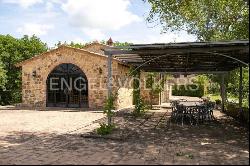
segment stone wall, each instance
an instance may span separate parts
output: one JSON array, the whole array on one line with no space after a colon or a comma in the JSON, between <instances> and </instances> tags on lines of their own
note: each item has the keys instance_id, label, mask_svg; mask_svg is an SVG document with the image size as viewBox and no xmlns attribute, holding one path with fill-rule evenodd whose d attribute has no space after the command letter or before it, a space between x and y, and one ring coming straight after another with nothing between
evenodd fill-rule
<instances>
[{"instance_id":1,"label":"stone wall","mask_svg":"<svg viewBox=\"0 0 250 166\"><path fill-rule=\"evenodd\" d=\"M117 73L113 73L118 77L115 78L115 82L114 86L117 92L117 100L116 104L117 108L122 108L131 107L133 104L133 86L132 81L133 83L132 77L129 76L129 67L125 66L121 64L118 64L118 68Z\"/></svg>"},{"instance_id":2,"label":"stone wall","mask_svg":"<svg viewBox=\"0 0 250 166\"><path fill-rule=\"evenodd\" d=\"M164 90L161 94L161 103L165 103L170 102L170 100L172 92L172 86L170 84L166 83L164 85Z\"/></svg>"},{"instance_id":3,"label":"stone wall","mask_svg":"<svg viewBox=\"0 0 250 166\"><path fill-rule=\"evenodd\" d=\"M171 86L166 81L164 85L164 90L159 94L153 94L152 97L152 104L154 105L158 105L165 102L169 102L169 98L171 93L170 90ZM141 82L140 89L141 87L140 91L142 98L145 102L149 104L150 102L150 94L151 90L148 88L146 86L147 74L149 73L142 71L140 77ZM156 77L156 81L160 78L160 74L159 73Z\"/></svg>"},{"instance_id":4,"label":"stone wall","mask_svg":"<svg viewBox=\"0 0 250 166\"><path fill-rule=\"evenodd\" d=\"M20 66L22 66L22 100L24 105L42 107L46 107L46 81L48 76L53 69L57 66L63 63L70 63L74 64L80 68L85 74L88 80L88 99L90 108L102 108L104 104L107 97L107 57L105 56L97 55L83 50L62 46L57 49L48 52L21 63ZM127 87L123 87L119 92L120 94L118 99L119 101L117 106L119 108L131 105L132 101L132 97L130 98L131 89ZM128 67L120 64L117 60L113 60L112 64L112 68L113 72L112 75L115 79L125 75L128 71ZM35 71L36 75L33 74ZM114 87L114 91L116 90Z\"/></svg>"},{"instance_id":5,"label":"stone wall","mask_svg":"<svg viewBox=\"0 0 250 166\"><path fill-rule=\"evenodd\" d=\"M140 82L141 80L140 87L140 93L143 100L148 104L150 104L150 89L146 87L147 73L142 71L141 70L140 77ZM160 100L160 94L155 94L153 95L152 96L152 104L154 105L158 105Z\"/></svg>"}]
</instances>

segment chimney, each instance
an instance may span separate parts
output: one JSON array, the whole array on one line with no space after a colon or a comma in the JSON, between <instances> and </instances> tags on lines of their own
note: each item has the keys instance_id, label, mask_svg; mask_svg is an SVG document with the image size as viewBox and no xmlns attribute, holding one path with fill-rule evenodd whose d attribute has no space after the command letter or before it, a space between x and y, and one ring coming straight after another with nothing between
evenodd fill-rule
<instances>
[{"instance_id":1,"label":"chimney","mask_svg":"<svg viewBox=\"0 0 250 166\"><path fill-rule=\"evenodd\" d=\"M110 37L108 41L106 43L107 45L112 46L113 46L113 41L111 37Z\"/></svg>"}]
</instances>

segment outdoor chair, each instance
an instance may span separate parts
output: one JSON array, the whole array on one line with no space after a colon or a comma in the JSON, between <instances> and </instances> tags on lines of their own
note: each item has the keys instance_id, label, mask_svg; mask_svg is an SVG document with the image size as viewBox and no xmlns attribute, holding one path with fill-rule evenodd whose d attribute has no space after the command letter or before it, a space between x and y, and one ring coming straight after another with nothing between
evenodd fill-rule
<instances>
[{"instance_id":1,"label":"outdoor chair","mask_svg":"<svg viewBox=\"0 0 250 166\"><path fill-rule=\"evenodd\" d=\"M190 113L190 110L186 107L182 105L178 104L177 104L175 108L174 112L171 117L175 123L181 122L182 127L183 125L185 120L188 119L189 119L189 122L192 123L192 117Z\"/></svg>"},{"instance_id":2,"label":"outdoor chair","mask_svg":"<svg viewBox=\"0 0 250 166\"><path fill-rule=\"evenodd\" d=\"M192 126L195 122L196 125L198 125L202 115L201 116L201 111L199 106L195 107L190 108L191 113L190 111L190 113L192 117L192 121L191 124Z\"/></svg>"},{"instance_id":3,"label":"outdoor chair","mask_svg":"<svg viewBox=\"0 0 250 166\"><path fill-rule=\"evenodd\" d=\"M194 108L192 107L185 107L184 117L190 121L188 122L192 125L193 125L194 115L192 115L196 112L194 112Z\"/></svg>"},{"instance_id":4,"label":"outdoor chair","mask_svg":"<svg viewBox=\"0 0 250 166\"><path fill-rule=\"evenodd\" d=\"M213 113L214 107L215 109L215 104L213 102L210 102L206 103L206 106L208 110L208 119L211 120L215 119Z\"/></svg>"},{"instance_id":5,"label":"outdoor chair","mask_svg":"<svg viewBox=\"0 0 250 166\"><path fill-rule=\"evenodd\" d=\"M175 116L177 110L177 106L179 103L179 101L171 101L170 104L172 111L171 116Z\"/></svg>"}]
</instances>

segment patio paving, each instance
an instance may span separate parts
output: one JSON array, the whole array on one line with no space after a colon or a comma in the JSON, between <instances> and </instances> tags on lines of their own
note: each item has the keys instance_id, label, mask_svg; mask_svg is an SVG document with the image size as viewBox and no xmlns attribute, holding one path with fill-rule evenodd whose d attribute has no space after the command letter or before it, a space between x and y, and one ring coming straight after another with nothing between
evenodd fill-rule
<instances>
[{"instance_id":1,"label":"patio paving","mask_svg":"<svg viewBox=\"0 0 250 166\"><path fill-rule=\"evenodd\" d=\"M83 126L88 126L88 129L93 129L89 126L97 125L91 122L93 122L104 117L103 112L99 111L81 111L77 109L52 109L45 111L23 110L18 108L12 107L0 107L0 115L1 119L0 124L0 136L8 134L12 132L26 132L37 133L35 132L44 133L63 134L71 132L71 133L77 130L76 132L84 132L78 128L84 128L86 131L86 127Z\"/></svg>"},{"instance_id":2,"label":"patio paving","mask_svg":"<svg viewBox=\"0 0 250 166\"><path fill-rule=\"evenodd\" d=\"M153 110L147 113L149 118L141 118L135 119L127 117L125 112L118 113L115 118L115 122L120 129L119 130L130 133L127 139L121 141L106 139L98 139L82 138L80 135L94 129L98 126L98 122L105 120L102 113L98 112L72 112L48 111L50 112L17 110L12 111L8 110L0 110L1 121L0 122L0 165L9 164L233 164L249 164L249 131L241 127L232 119L222 114L218 111L215 111L216 121L210 123L197 126L187 126L167 125L168 116L170 112L165 109L160 110Z\"/></svg>"}]
</instances>

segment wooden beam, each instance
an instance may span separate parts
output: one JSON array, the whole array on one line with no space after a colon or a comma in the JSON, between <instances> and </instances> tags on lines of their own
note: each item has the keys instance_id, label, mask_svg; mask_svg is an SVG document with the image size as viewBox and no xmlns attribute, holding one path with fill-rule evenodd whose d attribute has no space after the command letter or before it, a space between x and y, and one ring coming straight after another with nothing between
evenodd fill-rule
<instances>
[{"instance_id":1,"label":"wooden beam","mask_svg":"<svg viewBox=\"0 0 250 166\"><path fill-rule=\"evenodd\" d=\"M209 70L187 70L189 71L183 70L159 70L161 69L157 70L153 69L154 70L146 69L142 69L144 68L140 69L143 70L147 72L157 72L172 73L185 73L183 74L188 73L196 73L203 74L218 73L225 73L229 71L222 70L218 71L214 70L207 71Z\"/></svg>"},{"instance_id":2,"label":"wooden beam","mask_svg":"<svg viewBox=\"0 0 250 166\"><path fill-rule=\"evenodd\" d=\"M189 59L190 55L189 52L186 56L186 70L187 72L187 68L189 67Z\"/></svg>"},{"instance_id":3,"label":"wooden beam","mask_svg":"<svg viewBox=\"0 0 250 166\"><path fill-rule=\"evenodd\" d=\"M139 60L143 60L145 61L150 60L155 58L156 61L165 62L186 62L187 60L186 55L184 56L178 56L180 57L174 56L163 56L159 58L156 56L151 56L133 57L116 57L117 59L124 60L135 60L133 59ZM233 65L237 65L239 63L233 60L229 59L228 59L224 57L216 57L218 58L212 57L189 57L189 62L193 62L202 63L202 62L207 63L217 63L221 62Z\"/></svg>"},{"instance_id":4,"label":"wooden beam","mask_svg":"<svg viewBox=\"0 0 250 166\"><path fill-rule=\"evenodd\" d=\"M149 67L147 67L141 66L140 69L149 71L164 72L191 72L202 71L206 72L206 71L210 72L223 71L231 71L231 69L219 68L206 68L208 67L200 68L192 68L178 67L174 67L170 66L165 68L155 67L152 68L151 66Z\"/></svg>"},{"instance_id":5,"label":"wooden beam","mask_svg":"<svg viewBox=\"0 0 250 166\"><path fill-rule=\"evenodd\" d=\"M191 72L164 72L162 73L175 74L182 74L180 75L187 74L225 74L229 72L227 71L195 71Z\"/></svg>"},{"instance_id":6,"label":"wooden beam","mask_svg":"<svg viewBox=\"0 0 250 166\"><path fill-rule=\"evenodd\" d=\"M159 55L175 53L182 54L187 54L188 52L187 48L165 48L159 49L161 48L152 49L146 48L142 48L140 49L126 50L110 49L106 49L105 52L115 55L124 54L136 54L145 55L152 54ZM193 47L189 48L190 54L195 53L216 52L221 53L234 50L237 51L245 50L246 48L246 46L238 46L234 45L236 46L232 46L214 47Z\"/></svg>"},{"instance_id":7,"label":"wooden beam","mask_svg":"<svg viewBox=\"0 0 250 166\"><path fill-rule=\"evenodd\" d=\"M155 48L164 47L193 47L210 46L223 46L240 45L249 45L249 40L234 40L232 41L222 41L204 42L190 42L172 43L164 43L146 44L133 44L127 47L128 48L136 48L143 47L141 48L150 47L157 47Z\"/></svg>"}]
</instances>

